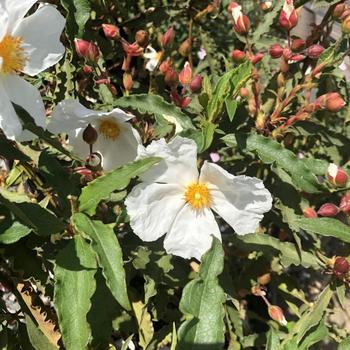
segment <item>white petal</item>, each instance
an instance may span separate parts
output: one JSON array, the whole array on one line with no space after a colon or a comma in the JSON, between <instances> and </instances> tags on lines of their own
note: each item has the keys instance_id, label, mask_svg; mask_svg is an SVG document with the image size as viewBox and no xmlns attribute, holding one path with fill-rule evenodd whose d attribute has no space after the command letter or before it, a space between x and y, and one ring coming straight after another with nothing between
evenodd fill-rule
<instances>
[{"instance_id":1,"label":"white petal","mask_svg":"<svg viewBox=\"0 0 350 350\"><path fill-rule=\"evenodd\" d=\"M158 60L156 59L150 59L147 63L145 67L148 71L152 71L151 72L155 70L158 64Z\"/></svg>"},{"instance_id":2,"label":"white petal","mask_svg":"<svg viewBox=\"0 0 350 350\"><path fill-rule=\"evenodd\" d=\"M263 217L263 214L271 209L272 199L270 192L264 186L263 182L257 178L242 176L233 176L216 164L205 162L201 170L200 182L208 183L212 197L212 203L211 208L215 211L235 230L237 234L254 233Z\"/></svg>"},{"instance_id":3,"label":"white petal","mask_svg":"<svg viewBox=\"0 0 350 350\"><path fill-rule=\"evenodd\" d=\"M59 61L62 57L65 51L65 49L59 39L65 25L65 19L59 12L57 9L50 5L44 5L37 10L34 14L23 19L19 24L13 34L15 36L19 36L23 38L23 47L28 55L28 59L24 68L23 72L29 75L33 76L50 67Z\"/></svg>"},{"instance_id":4,"label":"white petal","mask_svg":"<svg viewBox=\"0 0 350 350\"><path fill-rule=\"evenodd\" d=\"M116 168L132 161L136 159L138 146L140 141L139 136L136 130L134 130L130 124L126 122L122 123L118 123L120 130L120 135L114 140L107 139L102 135L100 133L96 142L93 147L93 151L97 151L103 156L103 166L104 170L108 171Z\"/></svg>"},{"instance_id":5,"label":"white petal","mask_svg":"<svg viewBox=\"0 0 350 350\"><path fill-rule=\"evenodd\" d=\"M0 2L0 41L1 41L3 37L7 34L9 22L9 15L7 9L4 5L4 4ZM1 70L1 65L0 68Z\"/></svg>"},{"instance_id":6,"label":"white petal","mask_svg":"<svg viewBox=\"0 0 350 350\"><path fill-rule=\"evenodd\" d=\"M8 99L7 93L2 83L2 78L0 81L0 127L8 138L14 140L20 135L22 130L22 126L9 98Z\"/></svg>"},{"instance_id":7,"label":"white petal","mask_svg":"<svg viewBox=\"0 0 350 350\"><path fill-rule=\"evenodd\" d=\"M45 108L40 94L38 90L32 85L17 75L7 74L2 77L2 83L7 93L8 98L14 103L19 105L25 109L31 116L34 120L37 125L45 128ZM22 141L26 141L35 138L35 136L28 132L24 132L19 139Z\"/></svg>"},{"instance_id":8,"label":"white petal","mask_svg":"<svg viewBox=\"0 0 350 350\"><path fill-rule=\"evenodd\" d=\"M143 183L134 187L130 194L126 198L125 203L130 220L130 224L136 235L138 235L143 241L154 241L169 231L171 225L177 214L185 204L182 195L182 190L179 186L172 184L149 184Z\"/></svg>"},{"instance_id":9,"label":"white petal","mask_svg":"<svg viewBox=\"0 0 350 350\"><path fill-rule=\"evenodd\" d=\"M212 234L221 241L221 234L217 223L211 210L206 208L202 211L198 212L192 209L189 205L185 205L177 215L172 225L170 230L166 236L164 242L164 248L168 253L180 256L184 258L189 258L194 257L199 260L206 251L210 249L212 241Z\"/></svg>"},{"instance_id":10,"label":"white petal","mask_svg":"<svg viewBox=\"0 0 350 350\"><path fill-rule=\"evenodd\" d=\"M146 49L144 54L143 55L145 58L152 59L156 58L157 54L157 52L153 47L149 45Z\"/></svg>"},{"instance_id":11,"label":"white petal","mask_svg":"<svg viewBox=\"0 0 350 350\"><path fill-rule=\"evenodd\" d=\"M160 162L149 170L140 176L143 181L152 182L177 183L186 186L190 183L198 181L197 156L197 148L196 143L192 140L178 136L176 136L172 141L168 143L163 139L155 141L145 148L139 148L139 158L151 157L153 156L163 158Z\"/></svg>"},{"instance_id":12,"label":"white petal","mask_svg":"<svg viewBox=\"0 0 350 350\"><path fill-rule=\"evenodd\" d=\"M19 24L26 14L30 9L37 1L38 0L5 0L5 5L9 14L9 23L12 30L12 31L16 29L17 25Z\"/></svg>"}]
</instances>

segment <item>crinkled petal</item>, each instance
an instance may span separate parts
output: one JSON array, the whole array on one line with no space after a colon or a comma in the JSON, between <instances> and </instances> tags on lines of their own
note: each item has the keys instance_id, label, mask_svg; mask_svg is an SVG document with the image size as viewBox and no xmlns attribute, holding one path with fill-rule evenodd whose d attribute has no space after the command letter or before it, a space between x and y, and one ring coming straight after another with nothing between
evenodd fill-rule
<instances>
[{"instance_id":1,"label":"crinkled petal","mask_svg":"<svg viewBox=\"0 0 350 350\"><path fill-rule=\"evenodd\" d=\"M9 14L4 4L0 2L0 24L1 22L0 29L0 41L1 41L3 37L7 34L8 30L9 22ZM0 64L0 68L1 70L1 66Z\"/></svg>"},{"instance_id":2,"label":"crinkled petal","mask_svg":"<svg viewBox=\"0 0 350 350\"><path fill-rule=\"evenodd\" d=\"M230 174L225 170L216 164L205 162L201 170L200 181L207 183L211 193L212 201L211 208L215 211L235 230L237 234L246 234L255 232L262 218L264 213L270 211L272 204L272 198L270 193L264 186L263 182L256 178L244 176L234 176Z\"/></svg>"},{"instance_id":3,"label":"crinkled petal","mask_svg":"<svg viewBox=\"0 0 350 350\"><path fill-rule=\"evenodd\" d=\"M158 64L158 61L159 60L151 58L153 59L149 59L147 63L146 64L145 68L149 71L153 72L156 68Z\"/></svg>"},{"instance_id":4,"label":"crinkled petal","mask_svg":"<svg viewBox=\"0 0 350 350\"><path fill-rule=\"evenodd\" d=\"M30 9L37 1L38 0L5 0L5 6L9 14L9 23L11 30L11 34L16 28Z\"/></svg>"},{"instance_id":5,"label":"crinkled petal","mask_svg":"<svg viewBox=\"0 0 350 350\"><path fill-rule=\"evenodd\" d=\"M0 79L0 127L8 138L13 140L17 138L21 134L22 130L22 126L20 121L16 113L8 96L5 88L2 83L2 79Z\"/></svg>"},{"instance_id":6,"label":"crinkled petal","mask_svg":"<svg viewBox=\"0 0 350 350\"><path fill-rule=\"evenodd\" d=\"M212 234L221 241L221 234L217 223L211 210L206 208L203 210L198 212L194 210L188 205L186 204L177 215L164 241L164 247L167 253L180 256L184 258L189 258L194 257L199 260L206 251L210 249L212 241Z\"/></svg>"},{"instance_id":7,"label":"crinkled petal","mask_svg":"<svg viewBox=\"0 0 350 350\"><path fill-rule=\"evenodd\" d=\"M142 180L148 182L153 182L176 183L186 186L190 183L198 180L197 157L197 148L196 143L192 140L178 136L176 136L172 141L168 143L163 139L154 141L148 146L146 148L142 147L139 148L139 158L144 158L153 156L163 158L160 162L145 173L141 175Z\"/></svg>"},{"instance_id":8,"label":"crinkled petal","mask_svg":"<svg viewBox=\"0 0 350 350\"><path fill-rule=\"evenodd\" d=\"M18 105L24 108L30 115L38 126L45 128L45 108L43 103L42 98L38 90L32 85L17 75L7 74L2 77L1 80L3 85L6 90L8 98L13 102ZM17 139L21 141L26 141L37 137L29 132L25 132Z\"/></svg>"},{"instance_id":9,"label":"crinkled petal","mask_svg":"<svg viewBox=\"0 0 350 350\"><path fill-rule=\"evenodd\" d=\"M104 170L108 171L116 168L125 164L133 161L137 156L137 150L140 143L140 138L136 130L132 128L130 124L126 122L122 123L118 122L120 134L115 140L107 139L100 133L96 142L93 147L93 151L97 151L103 156L103 166Z\"/></svg>"},{"instance_id":10,"label":"crinkled petal","mask_svg":"<svg viewBox=\"0 0 350 350\"><path fill-rule=\"evenodd\" d=\"M23 72L29 75L34 76L55 64L61 59L65 51L64 47L60 41L60 36L65 25L65 20L58 10L51 5L44 5L37 10L34 14L23 19L16 28L13 34L15 36L19 36L23 38L23 47L25 50L28 58L25 65Z\"/></svg>"},{"instance_id":11,"label":"crinkled petal","mask_svg":"<svg viewBox=\"0 0 350 350\"><path fill-rule=\"evenodd\" d=\"M154 241L169 231L170 227L176 216L185 203L182 197L182 190L178 185L172 184L153 184L141 183L133 188L132 192L126 197L125 203L130 220L130 224L135 234L145 241Z\"/></svg>"}]
</instances>

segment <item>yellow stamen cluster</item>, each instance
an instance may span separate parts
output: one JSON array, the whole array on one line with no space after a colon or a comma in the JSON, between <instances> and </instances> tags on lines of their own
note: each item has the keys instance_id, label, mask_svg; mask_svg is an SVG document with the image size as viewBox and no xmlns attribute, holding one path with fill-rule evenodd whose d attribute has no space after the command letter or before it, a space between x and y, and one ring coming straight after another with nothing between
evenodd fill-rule
<instances>
[{"instance_id":1,"label":"yellow stamen cluster","mask_svg":"<svg viewBox=\"0 0 350 350\"><path fill-rule=\"evenodd\" d=\"M211 195L209 190L206 184L202 183L194 183L187 186L184 196L185 201L192 207L192 209L199 211L199 210L210 207L211 203Z\"/></svg>"},{"instance_id":2,"label":"yellow stamen cluster","mask_svg":"<svg viewBox=\"0 0 350 350\"><path fill-rule=\"evenodd\" d=\"M99 131L105 138L113 141L117 139L120 134L120 130L119 126L116 121L112 118L108 118L100 121L99 124L98 129Z\"/></svg>"},{"instance_id":3,"label":"yellow stamen cluster","mask_svg":"<svg viewBox=\"0 0 350 350\"><path fill-rule=\"evenodd\" d=\"M26 60L27 59L23 47L22 48L23 41L21 37L13 37L7 34L0 43L0 73L11 74L18 73L23 70Z\"/></svg>"}]
</instances>

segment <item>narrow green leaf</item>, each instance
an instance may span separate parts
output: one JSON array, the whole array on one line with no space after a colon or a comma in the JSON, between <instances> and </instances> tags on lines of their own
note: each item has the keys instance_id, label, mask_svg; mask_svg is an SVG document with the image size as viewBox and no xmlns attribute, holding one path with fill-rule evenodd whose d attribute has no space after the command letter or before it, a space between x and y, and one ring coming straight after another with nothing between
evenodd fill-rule
<instances>
[{"instance_id":1,"label":"narrow green leaf","mask_svg":"<svg viewBox=\"0 0 350 350\"><path fill-rule=\"evenodd\" d=\"M340 221L336 219L330 218L316 218L312 219L308 218L300 217L296 222L301 229L314 233L325 236L338 238L344 242L350 243L350 227L344 224Z\"/></svg>"},{"instance_id":2,"label":"narrow green leaf","mask_svg":"<svg viewBox=\"0 0 350 350\"><path fill-rule=\"evenodd\" d=\"M320 321L320 323L313 327L305 337L298 347L298 350L309 350L312 346L312 345L316 344L320 342L324 342L327 338L329 334L327 327L326 327L324 319Z\"/></svg>"},{"instance_id":3,"label":"narrow green leaf","mask_svg":"<svg viewBox=\"0 0 350 350\"><path fill-rule=\"evenodd\" d=\"M86 349L89 340L91 336L91 330L87 320L87 315L91 305L91 298L95 291L96 285L94 277L96 270L96 265L95 254L89 245L82 236L76 235L58 255L56 260L55 273L54 303L57 313L63 342L67 350L79 350Z\"/></svg>"},{"instance_id":4,"label":"narrow green leaf","mask_svg":"<svg viewBox=\"0 0 350 350\"><path fill-rule=\"evenodd\" d=\"M270 327L270 329L268 333L267 332L267 337L266 350L280 350L280 342L279 338L278 333L274 328Z\"/></svg>"},{"instance_id":5,"label":"narrow green leaf","mask_svg":"<svg viewBox=\"0 0 350 350\"><path fill-rule=\"evenodd\" d=\"M223 348L224 340L224 319L225 311L223 305L225 301L225 295L223 290L218 283L218 276L223 272L224 254L221 242L214 237L212 247L203 257L198 277L191 281L185 286L180 303L180 309L186 317L186 321L181 324L178 333L178 344L177 349L182 350L193 349L194 343L199 349L201 344L206 347L210 346L211 350L218 350Z\"/></svg>"},{"instance_id":6,"label":"narrow green leaf","mask_svg":"<svg viewBox=\"0 0 350 350\"><path fill-rule=\"evenodd\" d=\"M228 98L225 100L226 110L228 114L229 120L232 122L236 112L238 105L238 104L237 100L234 100L230 98Z\"/></svg>"},{"instance_id":7,"label":"narrow green leaf","mask_svg":"<svg viewBox=\"0 0 350 350\"><path fill-rule=\"evenodd\" d=\"M0 243L3 244L11 244L16 242L23 237L27 236L32 230L32 229L16 221L14 221L12 225L4 231L0 233Z\"/></svg>"},{"instance_id":8,"label":"narrow green leaf","mask_svg":"<svg viewBox=\"0 0 350 350\"><path fill-rule=\"evenodd\" d=\"M16 147L16 143L12 141L6 139L5 135L1 134L0 135L0 156L4 157L5 159L12 160L19 160L23 162L30 161L30 158L23 153Z\"/></svg>"},{"instance_id":9,"label":"narrow green leaf","mask_svg":"<svg viewBox=\"0 0 350 350\"><path fill-rule=\"evenodd\" d=\"M185 130L194 128L190 118L177 107L174 105L167 102L160 96L154 95L141 94L137 95L125 96L114 101L114 106L125 108L130 108L134 110L137 110L141 113L146 113L150 115L160 115L167 120L170 119L175 119L181 126Z\"/></svg>"},{"instance_id":10,"label":"narrow green leaf","mask_svg":"<svg viewBox=\"0 0 350 350\"><path fill-rule=\"evenodd\" d=\"M86 237L92 241L92 246L98 257L98 261L101 268L107 284L111 292L120 305L127 310L131 310L131 307L127 292L126 279L124 268L122 251L116 236L112 228L99 221L90 220L87 216L81 213L77 213L73 217L72 221L78 232L80 232Z\"/></svg>"},{"instance_id":11,"label":"narrow green leaf","mask_svg":"<svg viewBox=\"0 0 350 350\"><path fill-rule=\"evenodd\" d=\"M153 165L159 162L159 158L154 157L140 160L128 164L110 172L89 183L86 187L84 187L79 198L80 208L79 206L80 211L84 211L90 215L94 214L97 206L101 200L108 199L111 193L117 190L119 191L124 189L129 183L132 178L141 174L147 170Z\"/></svg>"}]
</instances>

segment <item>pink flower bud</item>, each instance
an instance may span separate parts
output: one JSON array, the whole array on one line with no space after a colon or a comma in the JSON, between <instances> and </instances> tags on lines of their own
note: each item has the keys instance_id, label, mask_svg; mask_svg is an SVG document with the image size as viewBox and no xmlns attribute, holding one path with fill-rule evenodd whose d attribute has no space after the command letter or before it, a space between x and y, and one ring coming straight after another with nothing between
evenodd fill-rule
<instances>
[{"instance_id":1,"label":"pink flower bud","mask_svg":"<svg viewBox=\"0 0 350 350\"><path fill-rule=\"evenodd\" d=\"M174 69L170 68L166 71L165 75L164 80L167 85L171 87L177 86L177 85L179 81L179 77L177 73Z\"/></svg>"},{"instance_id":2,"label":"pink flower bud","mask_svg":"<svg viewBox=\"0 0 350 350\"><path fill-rule=\"evenodd\" d=\"M326 203L322 205L317 212L318 215L324 217L335 217L339 212L339 208L335 205L331 203Z\"/></svg>"},{"instance_id":3,"label":"pink flower bud","mask_svg":"<svg viewBox=\"0 0 350 350\"><path fill-rule=\"evenodd\" d=\"M251 61L253 65L257 64L259 62L263 59L264 55L262 53L258 53L256 54L250 58Z\"/></svg>"},{"instance_id":4,"label":"pink flower bud","mask_svg":"<svg viewBox=\"0 0 350 350\"><path fill-rule=\"evenodd\" d=\"M216 152L211 152L209 155L212 162L215 163L219 162L221 158L219 154Z\"/></svg>"},{"instance_id":5,"label":"pink flower bud","mask_svg":"<svg viewBox=\"0 0 350 350\"><path fill-rule=\"evenodd\" d=\"M195 93L200 91L202 87L202 78L198 73L197 76L196 74L192 80L191 80L190 84L190 88L191 92Z\"/></svg>"},{"instance_id":6,"label":"pink flower bud","mask_svg":"<svg viewBox=\"0 0 350 350\"><path fill-rule=\"evenodd\" d=\"M107 38L113 40L119 40L120 36L120 32L118 27L114 25L110 24L102 24L102 28L104 33L106 37Z\"/></svg>"},{"instance_id":7,"label":"pink flower bud","mask_svg":"<svg viewBox=\"0 0 350 350\"><path fill-rule=\"evenodd\" d=\"M307 50L307 55L312 59L318 59L322 53L325 49L321 45L315 44L313 45L311 45Z\"/></svg>"},{"instance_id":8,"label":"pink flower bud","mask_svg":"<svg viewBox=\"0 0 350 350\"><path fill-rule=\"evenodd\" d=\"M245 15L241 15L235 23L233 29L234 27L235 32L239 33L237 34L245 35L248 33L250 26L250 22L247 16Z\"/></svg>"},{"instance_id":9,"label":"pink flower bud","mask_svg":"<svg viewBox=\"0 0 350 350\"><path fill-rule=\"evenodd\" d=\"M283 47L279 44L274 44L270 47L269 52L272 58L276 59L281 57L283 53Z\"/></svg>"},{"instance_id":10,"label":"pink flower bud","mask_svg":"<svg viewBox=\"0 0 350 350\"><path fill-rule=\"evenodd\" d=\"M294 7L293 0L285 0L283 8L280 14L279 21L280 26L286 30L289 31L297 25L298 20L298 16L297 12Z\"/></svg>"},{"instance_id":11,"label":"pink flower bud","mask_svg":"<svg viewBox=\"0 0 350 350\"><path fill-rule=\"evenodd\" d=\"M191 102L193 100L188 96L184 98L183 98L180 103L179 107L182 109L186 108Z\"/></svg>"},{"instance_id":12,"label":"pink flower bud","mask_svg":"<svg viewBox=\"0 0 350 350\"><path fill-rule=\"evenodd\" d=\"M331 163L328 168L327 171L327 178L330 183L336 186L342 187L346 186L346 185L348 181L348 176L346 172L335 164Z\"/></svg>"},{"instance_id":13,"label":"pink flower bud","mask_svg":"<svg viewBox=\"0 0 350 350\"><path fill-rule=\"evenodd\" d=\"M235 62L239 63L244 61L246 58L246 53L240 50L239 50L236 49L231 52L231 56Z\"/></svg>"},{"instance_id":14,"label":"pink flower bud","mask_svg":"<svg viewBox=\"0 0 350 350\"><path fill-rule=\"evenodd\" d=\"M78 55L79 56L92 63L92 62L96 63L98 61L99 57L99 52L98 48L94 43L80 39L75 38L77 39L74 39L75 47L76 51Z\"/></svg>"},{"instance_id":15,"label":"pink flower bud","mask_svg":"<svg viewBox=\"0 0 350 350\"><path fill-rule=\"evenodd\" d=\"M93 72L93 68L91 66L87 65L86 64L83 68L83 72L86 74L91 74Z\"/></svg>"},{"instance_id":16,"label":"pink flower bud","mask_svg":"<svg viewBox=\"0 0 350 350\"><path fill-rule=\"evenodd\" d=\"M336 5L333 11L332 15L334 19L340 19L340 18L345 10L346 9L346 5L343 3L339 3L341 4Z\"/></svg>"},{"instance_id":17,"label":"pink flower bud","mask_svg":"<svg viewBox=\"0 0 350 350\"><path fill-rule=\"evenodd\" d=\"M295 55L291 55L288 61L290 63L296 63L301 61L305 59L306 56L301 54L293 54Z\"/></svg>"},{"instance_id":18,"label":"pink flower bud","mask_svg":"<svg viewBox=\"0 0 350 350\"><path fill-rule=\"evenodd\" d=\"M335 113L339 111L345 106L345 102L342 98L339 93L334 92L332 93L328 93L320 96L316 99L315 104L317 109L325 109L331 112Z\"/></svg>"},{"instance_id":19,"label":"pink flower bud","mask_svg":"<svg viewBox=\"0 0 350 350\"><path fill-rule=\"evenodd\" d=\"M190 83L192 78L192 70L190 65L189 62L186 62L183 69L181 71L179 75L179 80L181 84L186 85Z\"/></svg>"},{"instance_id":20,"label":"pink flower bud","mask_svg":"<svg viewBox=\"0 0 350 350\"><path fill-rule=\"evenodd\" d=\"M333 273L339 278L341 278L348 274L350 269L350 265L346 258L344 257L337 257L334 263L333 269Z\"/></svg>"},{"instance_id":21,"label":"pink flower bud","mask_svg":"<svg viewBox=\"0 0 350 350\"><path fill-rule=\"evenodd\" d=\"M108 85L110 83L110 79L108 78L103 77L95 81L96 84L101 85Z\"/></svg>"},{"instance_id":22,"label":"pink flower bud","mask_svg":"<svg viewBox=\"0 0 350 350\"><path fill-rule=\"evenodd\" d=\"M172 69L172 65L173 63L170 57L169 56L166 60L161 63L159 67L159 71L164 74L170 69Z\"/></svg>"},{"instance_id":23,"label":"pink flower bud","mask_svg":"<svg viewBox=\"0 0 350 350\"><path fill-rule=\"evenodd\" d=\"M315 210L314 209L309 207L310 208L305 208L303 211L304 216L307 218L317 218L318 216Z\"/></svg>"},{"instance_id":24,"label":"pink flower bud","mask_svg":"<svg viewBox=\"0 0 350 350\"><path fill-rule=\"evenodd\" d=\"M291 50L294 52L298 52L304 49L306 44L304 40L300 38L294 38L291 45Z\"/></svg>"},{"instance_id":25,"label":"pink flower bud","mask_svg":"<svg viewBox=\"0 0 350 350\"><path fill-rule=\"evenodd\" d=\"M169 27L162 37L161 40L161 44L164 48L169 46L173 43L175 35L175 33L173 27Z\"/></svg>"},{"instance_id":26,"label":"pink flower bud","mask_svg":"<svg viewBox=\"0 0 350 350\"><path fill-rule=\"evenodd\" d=\"M282 325L285 326L287 325L287 322L284 316L283 310L278 306L276 305L269 305L268 308L268 313L271 318L272 319Z\"/></svg>"},{"instance_id":27,"label":"pink flower bud","mask_svg":"<svg viewBox=\"0 0 350 350\"><path fill-rule=\"evenodd\" d=\"M350 214L350 192L346 193L341 199L339 209L346 214Z\"/></svg>"}]
</instances>

